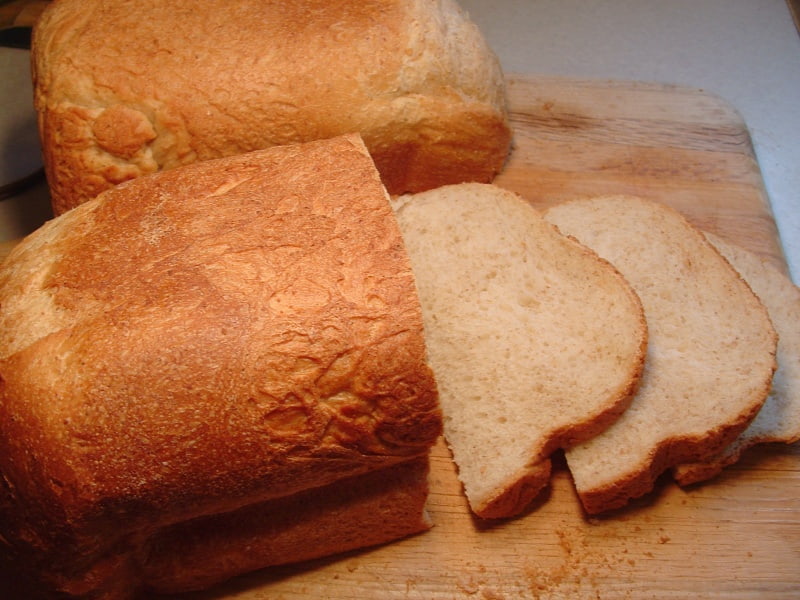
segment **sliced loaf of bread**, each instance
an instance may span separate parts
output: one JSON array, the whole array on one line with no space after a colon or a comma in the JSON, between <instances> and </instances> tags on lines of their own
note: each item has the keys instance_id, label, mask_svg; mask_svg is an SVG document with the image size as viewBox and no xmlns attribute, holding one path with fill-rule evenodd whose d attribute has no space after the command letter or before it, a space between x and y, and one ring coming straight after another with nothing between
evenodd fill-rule
<instances>
[{"instance_id":1,"label":"sliced loaf of bread","mask_svg":"<svg viewBox=\"0 0 800 600\"><path fill-rule=\"evenodd\" d=\"M705 233L709 240L744 278L765 306L779 335L777 350L777 369L774 375L770 392L765 403L754 420L734 442L706 462L686 463L673 468L673 475L680 485L687 485L705 480L715 476L725 467L737 462L744 451L757 444L770 443L793 443L800 440L800 290L786 275L754 253L712 234Z\"/></svg>"},{"instance_id":2,"label":"sliced loaf of bread","mask_svg":"<svg viewBox=\"0 0 800 600\"><path fill-rule=\"evenodd\" d=\"M473 513L484 518L510 517L522 511L549 481L551 452L594 436L611 424L628 405L643 368L647 334L641 303L626 281L609 263L572 239L563 236L521 197L490 184L460 184L397 198L394 205L420 294L430 362L437 379L445 422L445 434Z\"/></svg>"},{"instance_id":3,"label":"sliced loaf of bread","mask_svg":"<svg viewBox=\"0 0 800 600\"><path fill-rule=\"evenodd\" d=\"M566 234L573 236L613 263L635 289L643 303L649 331L648 352L640 387L628 410L602 434L565 452L581 502L588 513L597 513L619 507L651 490L658 475L677 464L706 460L730 443L748 426L766 400L775 367L776 333L762 304L739 275L698 230L674 209L636 197L607 196L567 202L550 208L544 216Z\"/></svg>"}]
</instances>

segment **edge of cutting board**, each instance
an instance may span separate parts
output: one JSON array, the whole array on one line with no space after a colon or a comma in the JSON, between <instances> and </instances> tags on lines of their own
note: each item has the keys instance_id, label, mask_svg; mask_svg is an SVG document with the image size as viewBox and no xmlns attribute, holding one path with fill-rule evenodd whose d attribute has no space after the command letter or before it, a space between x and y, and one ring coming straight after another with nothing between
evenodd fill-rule
<instances>
[{"instance_id":1,"label":"edge of cutting board","mask_svg":"<svg viewBox=\"0 0 800 600\"><path fill-rule=\"evenodd\" d=\"M495 182L520 194L537 207L545 207L569 198L605 194L631 194L653 199L676 208L701 229L714 232L765 257L786 273L785 257L747 125L739 112L728 101L706 90L678 85L632 81L575 79L512 74L508 78L511 119L515 135L510 161Z\"/></svg>"}]
</instances>

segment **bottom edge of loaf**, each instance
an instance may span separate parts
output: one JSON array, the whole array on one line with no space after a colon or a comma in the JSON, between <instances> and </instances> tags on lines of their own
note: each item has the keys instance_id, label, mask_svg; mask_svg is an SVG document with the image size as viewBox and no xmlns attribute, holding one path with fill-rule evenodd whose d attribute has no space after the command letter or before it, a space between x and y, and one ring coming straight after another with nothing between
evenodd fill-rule
<instances>
[{"instance_id":1,"label":"bottom edge of loaf","mask_svg":"<svg viewBox=\"0 0 800 600\"><path fill-rule=\"evenodd\" d=\"M48 577L62 592L46 593L21 575L25 565L0 565L0 586L12 591L10 598L80 598L96 600L131 600L146 594L174 594L212 588L241 575L258 571L253 578L253 586L269 585L271 567L292 564L294 573L303 568L299 563L387 543L425 531L432 526L425 508L428 494L429 459L425 456L382 469L282 498L247 506L229 513L208 516L171 525L149 536L141 544L122 549L114 556L107 556L96 562L90 571L71 577L51 572Z\"/></svg>"}]
</instances>

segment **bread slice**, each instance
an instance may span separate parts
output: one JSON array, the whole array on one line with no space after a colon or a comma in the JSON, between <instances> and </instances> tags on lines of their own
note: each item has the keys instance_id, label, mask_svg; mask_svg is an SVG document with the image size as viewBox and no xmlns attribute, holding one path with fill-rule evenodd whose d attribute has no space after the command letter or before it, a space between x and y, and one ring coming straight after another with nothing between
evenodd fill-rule
<instances>
[{"instance_id":1,"label":"bread slice","mask_svg":"<svg viewBox=\"0 0 800 600\"><path fill-rule=\"evenodd\" d=\"M456 0L306 1L206 0L201 11L195 0L163 0L131 3L123 0L62 0L50 3L33 29L32 48L35 96L45 166L56 215L124 181L163 169L279 145L292 144L360 132L389 191L395 195L463 181L490 181L505 163L511 140L503 73L499 62L479 30Z\"/></svg>"},{"instance_id":2,"label":"bread slice","mask_svg":"<svg viewBox=\"0 0 800 600\"><path fill-rule=\"evenodd\" d=\"M203 556L213 564L184 565L221 579L251 568L389 541L429 526L423 514L427 485L421 468L442 430L434 376L427 362L422 317L411 268L388 198L369 154L357 135L197 163L129 181L51 221L18 244L0 268L0 551L11 550L21 566L54 591L122 599L147 586L169 589L193 578L180 569L159 568L158 549L208 522L223 523L221 535L207 537ZM303 511L308 523L233 518L257 506ZM248 542L250 553L227 542L235 537L244 540L259 531L269 539ZM373 501L346 500L342 489L359 486ZM414 461L408 478L392 469ZM381 510L386 524L366 513Z\"/></svg>"},{"instance_id":3,"label":"bread slice","mask_svg":"<svg viewBox=\"0 0 800 600\"><path fill-rule=\"evenodd\" d=\"M566 459L584 508L591 514L619 507L651 490L658 475L676 464L707 459L736 438L752 420L765 401L775 367L776 335L765 309L741 277L699 232L674 209L636 197L606 196L562 203L546 211L545 218L598 252L616 266L636 290L643 303L649 331L648 353L641 385L630 407L612 426L598 436L566 451Z\"/></svg>"},{"instance_id":4,"label":"bread slice","mask_svg":"<svg viewBox=\"0 0 800 600\"><path fill-rule=\"evenodd\" d=\"M686 485L706 480L718 474L723 468L736 462L747 449L755 445L765 443L793 443L800 440L800 290L787 276L772 265L752 252L707 232L707 237L748 283L767 309L779 337L777 349L777 369L773 377L771 390L765 403L754 420L736 440L717 454L703 462L682 464L673 468L673 475L679 484Z\"/></svg>"},{"instance_id":5,"label":"bread slice","mask_svg":"<svg viewBox=\"0 0 800 600\"><path fill-rule=\"evenodd\" d=\"M493 185L461 184L397 198L395 209L419 289L430 359L439 387L446 437L473 513L484 518L508 517L520 513L549 481L551 452L591 437L609 425L626 408L641 373L647 338L646 327L638 298L615 269L575 241L562 236L519 196Z\"/></svg>"}]
</instances>

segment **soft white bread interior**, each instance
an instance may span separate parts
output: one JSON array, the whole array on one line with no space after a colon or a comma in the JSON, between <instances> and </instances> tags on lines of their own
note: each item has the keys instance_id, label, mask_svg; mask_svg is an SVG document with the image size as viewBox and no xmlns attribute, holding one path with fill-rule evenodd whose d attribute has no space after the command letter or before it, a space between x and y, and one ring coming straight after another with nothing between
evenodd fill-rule
<instances>
[{"instance_id":1,"label":"soft white bread interior","mask_svg":"<svg viewBox=\"0 0 800 600\"><path fill-rule=\"evenodd\" d=\"M236 154L275 145L302 142L354 132L361 133L391 194L410 192L462 181L489 181L503 167L510 144L503 74L498 61L476 26L454 0L392 0L377 2L354 0L206 0L200 10L195 0L60 0L50 5L35 26L32 44L36 104L46 168L55 212L59 214L109 187L138 176L196 161Z\"/></svg>"},{"instance_id":2,"label":"soft white bread interior","mask_svg":"<svg viewBox=\"0 0 800 600\"><path fill-rule=\"evenodd\" d=\"M647 335L642 308L636 295L613 267L583 246L562 235L522 198L496 186L476 183L448 186L396 199L394 206L419 288L431 364L437 376L446 437L473 513L484 518L508 517L520 513L549 481L551 452L593 436L613 422L627 406L642 371Z\"/></svg>"},{"instance_id":3,"label":"soft white bread interior","mask_svg":"<svg viewBox=\"0 0 800 600\"><path fill-rule=\"evenodd\" d=\"M566 451L567 462L584 508L591 514L616 508L651 490L657 475L677 464L708 459L732 441L748 426L766 400L775 368L776 335L765 308L735 270L685 218L669 207L636 197L606 196L562 203L547 210L544 216L565 234L572 235L615 265L636 290L643 304L649 332L648 352L640 388L627 411L605 432Z\"/></svg>"},{"instance_id":4,"label":"soft white bread interior","mask_svg":"<svg viewBox=\"0 0 800 600\"><path fill-rule=\"evenodd\" d=\"M742 434L720 452L704 462L680 464L673 469L673 474L678 483L685 485L705 480L715 476L725 467L735 463L747 449L757 444L768 443L793 443L800 440L800 290L785 274L757 255L716 235L705 233L708 239L744 278L765 306L778 335L777 366L769 396L756 417Z\"/></svg>"},{"instance_id":5,"label":"soft white bread interior","mask_svg":"<svg viewBox=\"0 0 800 600\"><path fill-rule=\"evenodd\" d=\"M51 587L70 594L122 598L142 587L179 588L203 569L215 580L255 567L382 542L428 527L423 514L427 454L442 430L434 377L427 363L421 312L410 265L385 189L360 137L347 136L330 140L276 148L187 166L127 182L55 219L21 242L0 267L0 547ZM193 565L174 559L174 572L153 559L185 541L189 530L212 523L224 523L203 549L186 549ZM310 523L251 522L236 515L254 505L289 513L295 499ZM252 555L229 549L225 538L250 535L259 530L272 539L250 544ZM372 498L343 508L339 525L335 504L352 484ZM286 554L272 552L270 542L281 548L297 547ZM392 497L409 504L394 508ZM377 524L375 510L388 520Z\"/></svg>"}]
</instances>

